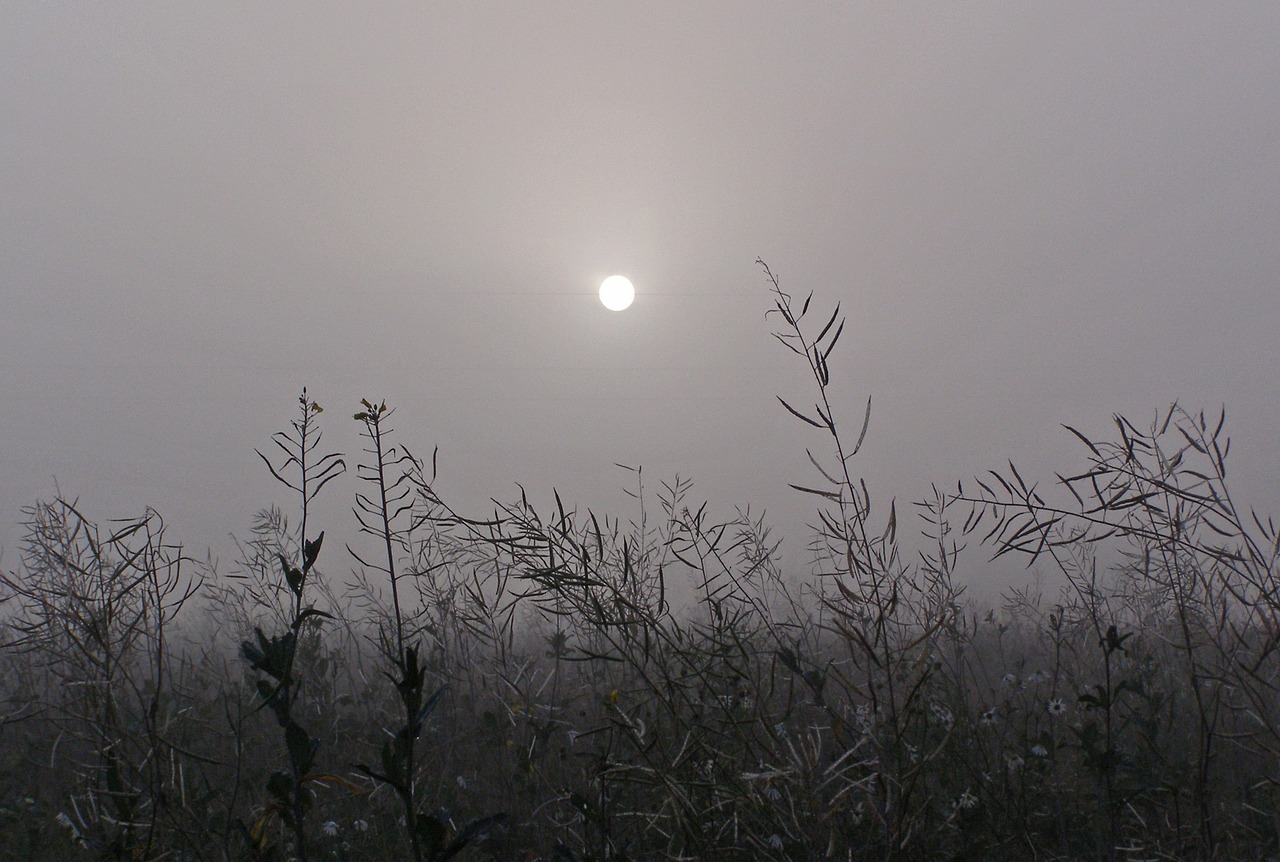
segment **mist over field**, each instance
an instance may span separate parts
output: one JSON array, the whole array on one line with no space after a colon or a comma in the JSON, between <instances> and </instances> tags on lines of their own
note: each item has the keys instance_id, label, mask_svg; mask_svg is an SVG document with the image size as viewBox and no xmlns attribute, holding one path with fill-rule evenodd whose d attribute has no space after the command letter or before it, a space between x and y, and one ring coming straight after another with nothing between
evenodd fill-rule
<instances>
[{"instance_id":1,"label":"mist over field","mask_svg":"<svg viewBox=\"0 0 1280 862\"><path fill-rule=\"evenodd\" d=\"M802 7L730 2L283 5L264 8L17 4L0 9L0 352L0 857L20 859L619 859L1268 858L1278 853L1277 567L1280 229L1280 9L1266 3ZM631 280L635 303L614 312L596 293L611 274Z\"/></svg>"},{"instance_id":2,"label":"mist over field","mask_svg":"<svg viewBox=\"0 0 1280 862\"><path fill-rule=\"evenodd\" d=\"M626 503L614 462L692 478L717 505L766 507L794 535L808 509L786 486L811 477L802 436L773 397L802 394L766 334L767 287L754 261L763 256L791 291L840 301L851 321L838 354L840 409L855 424L869 395L876 405L860 470L878 496L910 500L1012 460L1040 477L1075 468L1083 454L1059 424L1103 434L1116 411L1147 421L1176 400L1193 410L1228 408L1243 496L1267 510L1279 496L1269 458L1277 396L1277 165L1272 149L1280 103L1272 53L1278 13L1269 5L1078 6L1054 10L988 3L965 11L854 4L838 11L713 3L646 7L446 5L434 8L94 9L29 4L6 9L0 41L4 228L0 360L6 373L0 475L5 562L15 563L20 506L61 489L109 518L155 506L194 548L227 549L259 507L279 500L252 453L280 424L302 385L337 416L354 412L360 398L388 399L416 450L438 447L451 488L477 507L516 488L614 510ZM606 313L593 294L611 272L629 274L639 297L625 314ZM357 446L356 426L338 422L328 433L342 452Z\"/></svg>"}]
</instances>

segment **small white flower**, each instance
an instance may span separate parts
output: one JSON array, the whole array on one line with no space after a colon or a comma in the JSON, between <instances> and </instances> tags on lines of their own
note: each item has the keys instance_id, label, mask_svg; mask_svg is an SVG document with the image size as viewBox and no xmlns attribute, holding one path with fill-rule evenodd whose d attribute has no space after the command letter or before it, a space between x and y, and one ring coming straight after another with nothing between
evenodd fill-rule
<instances>
[{"instance_id":1,"label":"small white flower","mask_svg":"<svg viewBox=\"0 0 1280 862\"><path fill-rule=\"evenodd\" d=\"M357 819L351 824L354 831L362 833L367 832L369 828L369 824L364 819Z\"/></svg>"},{"instance_id":2,"label":"small white flower","mask_svg":"<svg viewBox=\"0 0 1280 862\"><path fill-rule=\"evenodd\" d=\"M781 799L782 794L775 786L767 786L764 791L765 796L772 801L777 801Z\"/></svg>"},{"instance_id":3,"label":"small white flower","mask_svg":"<svg viewBox=\"0 0 1280 862\"><path fill-rule=\"evenodd\" d=\"M997 713L994 707L983 711L980 717L980 724L984 726L991 726L995 724L997 719Z\"/></svg>"},{"instance_id":4,"label":"small white flower","mask_svg":"<svg viewBox=\"0 0 1280 862\"><path fill-rule=\"evenodd\" d=\"M1016 674L1010 672L1004 675L1001 680L1002 685L1006 687L1015 687L1018 683L1018 678Z\"/></svg>"},{"instance_id":5,"label":"small white flower","mask_svg":"<svg viewBox=\"0 0 1280 862\"><path fill-rule=\"evenodd\" d=\"M1007 767L1010 772L1015 772L1021 769L1025 765L1025 761L1020 755L1013 755L1007 758Z\"/></svg>"},{"instance_id":6,"label":"small white flower","mask_svg":"<svg viewBox=\"0 0 1280 862\"><path fill-rule=\"evenodd\" d=\"M339 825L334 821L330 820L323 823L320 828L322 836L330 838L335 837L339 834Z\"/></svg>"},{"instance_id":7,"label":"small white flower","mask_svg":"<svg viewBox=\"0 0 1280 862\"><path fill-rule=\"evenodd\" d=\"M460 774L456 776L456 782L457 786L461 789L466 789L468 785L466 778Z\"/></svg>"},{"instance_id":8,"label":"small white flower","mask_svg":"<svg viewBox=\"0 0 1280 862\"><path fill-rule=\"evenodd\" d=\"M1049 700L1046 706L1047 712L1052 716L1058 716L1066 712L1066 708L1065 704L1061 698L1054 698Z\"/></svg>"},{"instance_id":9,"label":"small white flower","mask_svg":"<svg viewBox=\"0 0 1280 862\"><path fill-rule=\"evenodd\" d=\"M1048 753L1047 749L1042 745L1037 744L1031 748L1031 754L1038 758L1043 758L1047 757Z\"/></svg>"},{"instance_id":10,"label":"small white flower","mask_svg":"<svg viewBox=\"0 0 1280 862\"><path fill-rule=\"evenodd\" d=\"M956 805L958 809L971 809L977 806L978 800L967 788L957 800Z\"/></svg>"},{"instance_id":11,"label":"small white flower","mask_svg":"<svg viewBox=\"0 0 1280 862\"><path fill-rule=\"evenodd\" d=\"M779 850L783 848L783 839L777 834L775 833L770 835L768 841L769 845L772 849Z\"/></svg>"}]
</instances>

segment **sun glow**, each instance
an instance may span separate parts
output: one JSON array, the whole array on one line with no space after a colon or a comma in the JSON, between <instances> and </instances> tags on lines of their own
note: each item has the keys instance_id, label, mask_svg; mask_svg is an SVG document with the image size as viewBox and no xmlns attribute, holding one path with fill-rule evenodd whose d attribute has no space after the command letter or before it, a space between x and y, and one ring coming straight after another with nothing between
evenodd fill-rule
<instances>
[{"instance_id":1,"label":"sun glow","mask_svg":"<svg viewBox=\"0 0 1280 862\"><path fill-rule=\"evenodd\" d=\"M601 285L599 291L600 300L605 307L613 311L623 311L632 304L635 292L632 283L625 276L614 275L605 279Z\"/></svg>"}]
</instances>

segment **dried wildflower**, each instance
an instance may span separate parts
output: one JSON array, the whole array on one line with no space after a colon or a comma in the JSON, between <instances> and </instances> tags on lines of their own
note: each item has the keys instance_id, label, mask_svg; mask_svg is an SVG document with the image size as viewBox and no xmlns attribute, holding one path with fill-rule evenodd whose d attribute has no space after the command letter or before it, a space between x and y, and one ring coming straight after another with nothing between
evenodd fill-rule
<instances>
[{"instance_id":1,"label":"dried wildflower","mask_svg":"<svg viewBox=\"0 0 1280 862\"><path fill-rule=\"evenodd\" d=\"M1057 716L1065 713L1066 709L1064 701L1060 698L1054 698L1049 700L1046 706L1047 712L1052 716Z\"/></svg>"}]
</instances>

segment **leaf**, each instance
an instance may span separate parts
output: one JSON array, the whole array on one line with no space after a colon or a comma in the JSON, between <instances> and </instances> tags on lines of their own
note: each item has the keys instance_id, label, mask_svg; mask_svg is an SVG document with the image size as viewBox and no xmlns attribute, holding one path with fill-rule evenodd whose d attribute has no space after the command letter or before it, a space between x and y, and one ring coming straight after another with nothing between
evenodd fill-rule
<instances>
[{"instance_id":1,"label":"leaf","mask_svg":"<svg viewBox=\"0 0 1280 862\"><path fill-rule=\"evenodd\" d=\"M314 617L331 620L335 618L328 613L313 607L307 607L295 620L293 625L294 631L298 630L303 622L310 618Z\"/></svg>"},{"instance_id":2,"label":"leaf","mask_svg":"<svg viewBox=\"0 0 1280 862\"><path fill-rule=\"evenodd\" d=\"M269 827L276 814L275 808L267 805L254 823L252 827L246 834L250 844L260 852L266 849ZM240 829L244 829L242 822Z\"/></svg>"},{"instance_id":3,"label":"leaf","mask_svg":"<svg viewBox=\"0 0 1280 862\"><path fill-rule=\"evenodd\" d=\"M246 640L241 642L241 653L254 669L261 669L266 657L263 652L250 642Z\"/></svg>"},{"instance_id":4,"label":"leaf","mask_svg":"<svg viewBox=\"0 0 1280 862\"><path fill-rule=\"evenodd\" d=\"M292 776L287 772L281 770L273 772L267 781L267 791L285 805L289 804L293 788Z\"/></svg>"},{"instance_id":5,"label":"leaf","mask_svg":"<svg viewBox=\"0 0 1280 862\"><path fill-rule=\"evenodd\" d=\"M1108 627L1105 637L1101 644L1109 655L1116 651L1127 652L1123 644L1127 640L1134 634L1131 632L1120 635L1115 625L1113 624Z\"/></svg>"},{"instance_id":6,"label":"leaf","mask_svg":"<svg viewBox=\"0 0 1280 862\"><path fill-rule=\"evenodd\" d=\"M387 740L383 745L381 751L381 761L383 772L382 780L399 787L399 776L403 773L402 764L403 758L398 751L394 740Z\"/></svg>"},{"instance_id":7,"label":"leaf","mask_svg":"<svg viewBox=\"0 0 1280 862\"><path fill-rule=\"evenodd\" d=\"M279 554L278 556L284 576L291 591L296 595L301 595L303 580L303 573L299 570L291 565L283 554Z\"/></svg>"},{"instance_id":8,"label":"leaf","mask_svg":"<svg viewBox=\"0 0 1280 862\"><path fill-rule=\"evenodd\" d=\"M505 814L498 813L471 822L459 833L455 837L437 858L443 862L455 856L473 840L486 834L491 827L505 818Z\"/></svg>"},{"instance_id":9,"label":"leaf","mask_svg":"<svg viewBox=\"0 0 1280 862\"><path fill-rule=\"evenodd\" d=\"M296 775L303 775L309 772L314 761L314 757L319 745L319 740L311 738L302 727L291 720L285 727L286 746Z\"/></svg>"},{"instance_id":10,"label":"leaf","mask_svg":"<svg viewBox=\"0 0 1280 862\"><path fill-rule=\"evenodd\" d=\"M321 547L325 534L322 530L315 540L311 541L304 541L303 558L303 573L307 572L311 569L315 562Z\"/></svg>"},{"instance_id":11,"label":"leaf","mask_svg":"<svg viewBox=\"0 0 1280 862\"><path fill-rule=\"evenodd\" d=\"M278 689L265 679L258 679L256 685L257 692L264 702L269 702L275 697Z\"/></svg>"}]
</instances>

